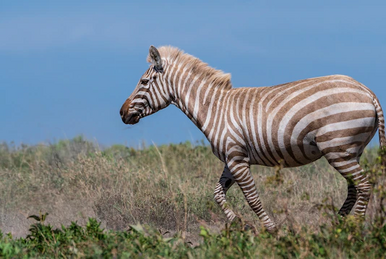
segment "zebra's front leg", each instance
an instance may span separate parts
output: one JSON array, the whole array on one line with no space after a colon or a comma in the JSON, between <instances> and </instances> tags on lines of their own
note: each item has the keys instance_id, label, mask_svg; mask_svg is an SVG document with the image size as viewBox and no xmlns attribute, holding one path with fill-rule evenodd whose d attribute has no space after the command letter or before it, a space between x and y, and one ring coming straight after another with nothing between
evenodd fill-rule
<instances>
[{"instance_id":1,"label":"zebra's front leg","mask_svg":"<svg viewBox=\"0 0 386 259\"><path fill-rule=\"evenodd\" d=\"M250 164L243 160L239 161L234 160L230 160L228 164L230 170L235 180L241 189L249 205L259 218L268 232L273 233L276 231L276 226L274 222L270 218L263 208L258 194L256 188L253 178L250 171Z\"/></svg>"},{"instance_id":2,"label":"zebra's front leg","mask_svg":"<svg viewBox=\"0 0 386 259\"><path fill-rule=\"evenodd\" d=\"M236 216L234 212L230 209L227 202L226 201L226 193L229 188L235 183L235 181L232 174L227 166L225 166L222 174L219 181L216 186L214 193L214 198L215 200L221 207L229 221L233 221Z\"/></svg>"}]
</instances>

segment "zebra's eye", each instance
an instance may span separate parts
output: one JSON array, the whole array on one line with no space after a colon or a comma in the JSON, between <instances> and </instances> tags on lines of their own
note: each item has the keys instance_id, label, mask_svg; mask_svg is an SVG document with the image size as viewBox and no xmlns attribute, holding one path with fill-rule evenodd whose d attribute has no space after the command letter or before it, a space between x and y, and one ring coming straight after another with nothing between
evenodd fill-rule
<instances>
[{"instance_id":1,"label":"zebra's eye","mask_svg":"<svg viewBox=\"0 0 386 259\"><path fill-rule=\"evenodd\" d=\"M140 82L142 85L147 85L149 81L149 79L141 79Z\"/></svg>"}]
</instances>

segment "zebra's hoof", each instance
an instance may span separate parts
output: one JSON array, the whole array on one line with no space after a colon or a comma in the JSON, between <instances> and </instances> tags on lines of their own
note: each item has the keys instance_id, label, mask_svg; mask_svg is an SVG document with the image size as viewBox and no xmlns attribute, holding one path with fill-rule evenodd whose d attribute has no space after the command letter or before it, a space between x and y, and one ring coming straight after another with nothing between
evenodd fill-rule
<instances>
[{"instance_id":1,"label":"zebra's hoof","mask_svg":"<svg viewBox=\"0 0 386 259\"><path fill-rule=\"evenodd\" d=\"M249 223L245 223L243 229L245 231L250 231L254 234L256 235L257 234L257 230L253 225Z\"/></svg>"},{"instance_id":2,"label":"zebra's hoof","mask_svg":"<svg viewBox=\"0 0 386 259\"><path fill-rule=\"evenodd\" d=\"M272 227L270 228L266 228L266 231L272 235L273 235L277 234L278 230L276 227Z\"/></svg>"}]
</instances>

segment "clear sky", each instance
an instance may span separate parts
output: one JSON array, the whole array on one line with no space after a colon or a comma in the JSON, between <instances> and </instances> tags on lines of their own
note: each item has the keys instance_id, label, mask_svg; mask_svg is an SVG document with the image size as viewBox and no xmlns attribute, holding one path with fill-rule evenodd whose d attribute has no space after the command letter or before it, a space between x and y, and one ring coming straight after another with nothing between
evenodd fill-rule
<instances>
[{"instance_id":1,"label":"clear sky","mask_svg":"<svg viewBox=\"0 0 386 259\"><path fill-rule=\"evenodd\" d=\"M231 74L234 87L249 86L268 86L306 78L335 74L346 74L363 83L373 90L386 111L386 0L370 1L225 1L131 1L0 1L0 141L33 144L74 137L81 134L104 145L117 144L138 145L144 141L149 144L179 143L188 140L197 141L205 137L184 114L173 106L141 120L139 124L132 126L123 125L119 115L120 107L133 90L142 74L148 67L146 60L149 46L173 45L180 48L212 66Z\"/></svg>"}]
</instances>

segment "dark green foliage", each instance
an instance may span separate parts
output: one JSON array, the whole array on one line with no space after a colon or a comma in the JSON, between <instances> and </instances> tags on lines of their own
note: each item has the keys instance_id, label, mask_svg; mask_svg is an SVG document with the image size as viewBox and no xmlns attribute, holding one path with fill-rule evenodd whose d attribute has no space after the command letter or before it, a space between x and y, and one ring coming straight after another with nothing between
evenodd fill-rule
<instances>
[{"instance_id":1,"label":"dark green foliage","mask_svg":"<svg viewBox=\"0 0 386 259\"><path fill-rule=\"evenodd\" d=\"M243 231L237 224L226 225L220 234L211 234L208 229L201 227L200 235L202 239L201 243L194 247L183 239L181 235L177 234L166 239L159 231L139 225L133 225L126 231L107 231L100 228L100 223L90 217L86 227L82 227L74 222L69 226L56 229L36 217L39 221L31 226L30 233L26 238L14 239L10 236L1 238L0 245L0 256L6 258L35 257L101 257L108 258L116 256L127 258L154 258L158 257L165 258L253 258L260 257L292 258L299 257L303 258L322 257L332 258L345 257L368 258L382 258L386 253L386 226L372 226L368 228L364 227L352 217L345 219L340 218L336 225L322 226L319 233L311 233L304 228L296 233L287 228L283 229L276 237L264 231L256 235L249 231Z\"/></svg>"}]
</instances>

